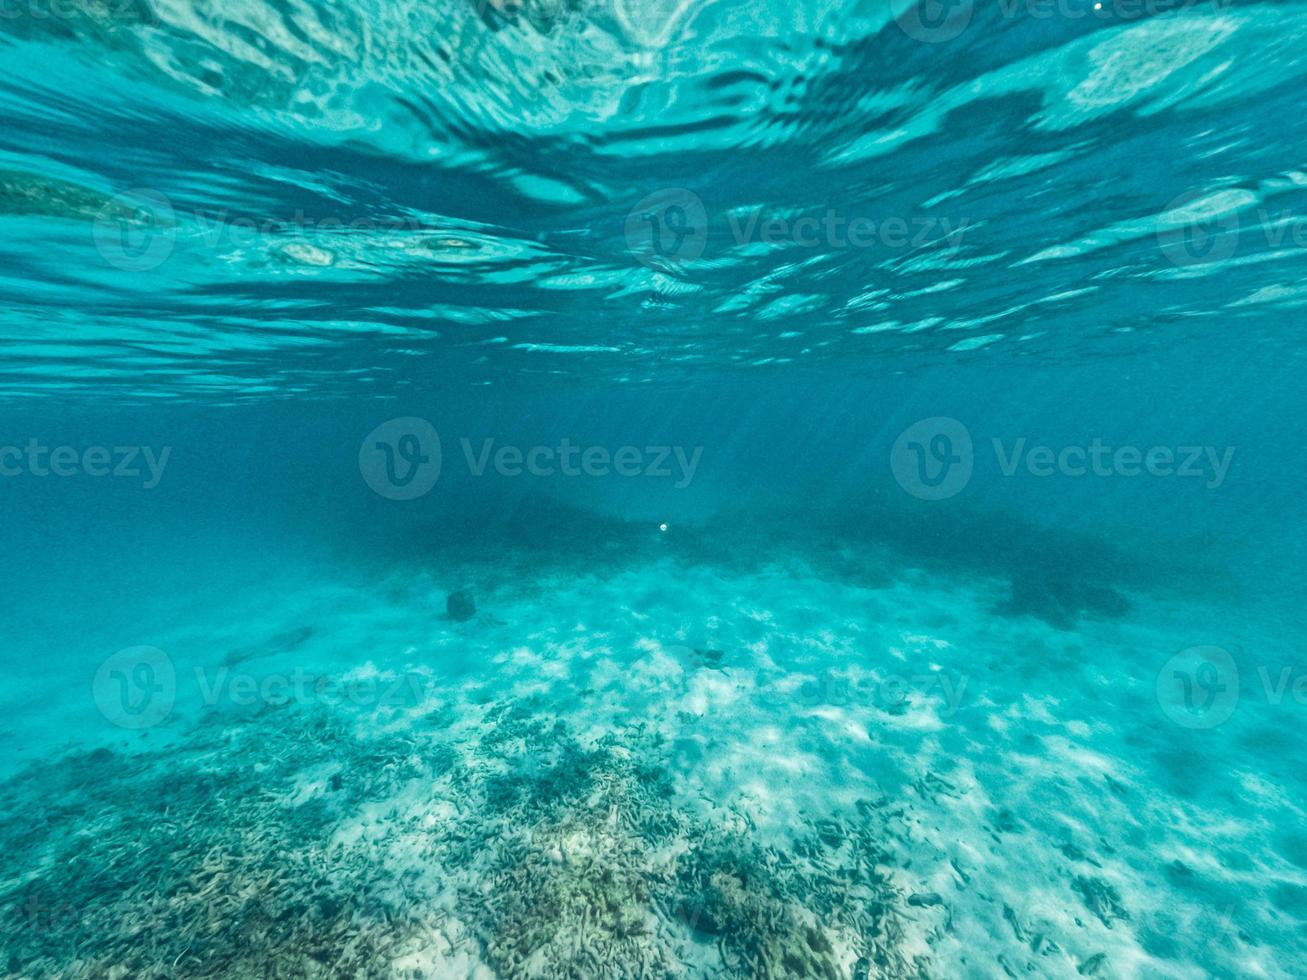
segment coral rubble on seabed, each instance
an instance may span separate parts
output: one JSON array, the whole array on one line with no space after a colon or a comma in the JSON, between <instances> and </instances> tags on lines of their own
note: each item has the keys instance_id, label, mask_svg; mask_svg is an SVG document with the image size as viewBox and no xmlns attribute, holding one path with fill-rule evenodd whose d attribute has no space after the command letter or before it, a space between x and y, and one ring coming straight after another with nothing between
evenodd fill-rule
<instances>
[{"instance_id":1,"label":"coral rubble on seabed","mask_svg":"<svg viewBox=\"0 0 1307 980\"><path fill-rule=\"evenodd\" d=\"M519 703L494 701L474 726L447 725L446 709L380 732L339 711L281 708L241 718L211 712L180 745L158 755L99 749L30 768L0 788L1 845L13 870L0 884L0 933L6 974L21 977L307 977L350 976L651 977L699 975L782 978L922 975L926 966L903 943L904 902L876 839L888 812L866 801L844 819L826 818L798 829L788 850L758 842L746 813L726 807L695 808L678 798L660 737L636 725L584 744L564 723ZM448 736L455 730L479 733L459 745Z\"/></svg>"}]
</instances>

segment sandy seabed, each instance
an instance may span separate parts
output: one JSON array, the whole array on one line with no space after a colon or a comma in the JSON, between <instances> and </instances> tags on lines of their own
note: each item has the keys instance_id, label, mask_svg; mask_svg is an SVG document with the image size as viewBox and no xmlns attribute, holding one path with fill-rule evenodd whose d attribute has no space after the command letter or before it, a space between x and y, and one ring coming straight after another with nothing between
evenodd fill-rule
<instances>
[{"instance_id":1,"label":"sandy seabed","mask_svg":"<svg viewBox=\"0 0 1307 980\"><path fill-rule=\"evenodd\" d=\"M1132 594L1123 608L1066 622L1013 610L1009 581L893 567L839 571L796 552L731 566L648 552L589 571L532 555L509 567L495 559L439 571L405 568L360 587L319 573L211 623L189 622L158 642L176 659L177 706L157 728L139 732L92 725L61 752L36 759L0 786L0 965L13 977L696 977L1291 976L1307 945L1307 841L1299 794L1285 783L1293 759L1250 752L1295 717L1254 702L1211 731L1185 729L1159 700L1158 674L1169 657L1218 619L1229 635L1255 635L1259 625L1237 610ZM472 582L480 611L465 623L444 617L443 595Z\"/></svg>"}]
</instances>

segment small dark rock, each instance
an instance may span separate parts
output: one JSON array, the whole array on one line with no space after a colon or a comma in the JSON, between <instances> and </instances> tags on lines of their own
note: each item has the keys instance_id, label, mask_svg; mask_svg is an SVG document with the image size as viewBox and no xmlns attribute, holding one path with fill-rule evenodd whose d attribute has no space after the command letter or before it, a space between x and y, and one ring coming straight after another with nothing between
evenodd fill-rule
<instances>
[{"instance_id":1,"label":"small dark rock","mask_svg":"<svg viewBox=\"0 0 1307 980\"><path fill-rule=\"evenodd\" d=\"M454 621L461 622L469 620L476 615L476 605L472 594L470 590L465 589L449 594L446 599L446 609L448 618Z\"/></svg>"},{"instance_id":2,"label":"small dark rock","mask_svg":"<svg viewBox=\"0 0 1307 980\"><path fill-rule=\"evenodd\" d=\"M937 893L913 893L907 900L908 905L914 907L931 907L943 904L942 898Z\"/></svg>"},{"instance_id":3,"label":"small dark rock","mask_svg":"<svg viewBox=\"0 0 1307 980\"><path fill-rule=\"evenodd\" d=\"M331 791L335 792L341 790L343 786L343 780L341 774L333 774L330 779L329 784Z\"/></svg>"},{"instance_id":4,"label":"small dark rock","mask_svg":"<svg viewBox=\"0 0 1307 980\"><path fill-rule=\"evenodd\" d=\"M1073 886L1081 895L1087 907L1110 929L1114 920L1128 921L1131 917L1122 905L1120 897L1115 888L1103 879L1082 876L1074 879Z\"/></svg>"},{"instance_id":5,"label":"small dark rock","mask_svg":"<svg viewBox=\"0 0 1307 980\"><path fill-rule=\"evenodd\" d=\"M1020 829L1020 824L1016 816L1008 809L1004 808L999 811L996 816L994 822L994 829L1000 833L1017 833Z\"/></svg>"},{"instance_id":6,"label":"small dark rock","mask_svg":"<svg viewBox=\"0 0 1307 980\"><path fill-rule=\"evenodd\" d=\"M1095 977L1103 975L1107 964L1107 957L1105 953L1098 953L1091 956L1078 967L1079 975Z\"/></svg>"}]
</instances>

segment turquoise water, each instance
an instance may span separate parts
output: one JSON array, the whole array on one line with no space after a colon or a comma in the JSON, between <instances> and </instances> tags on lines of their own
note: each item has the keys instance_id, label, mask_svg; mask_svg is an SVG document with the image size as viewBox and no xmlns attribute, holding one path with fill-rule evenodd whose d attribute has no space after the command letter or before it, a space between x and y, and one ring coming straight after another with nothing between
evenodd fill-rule
<instances>
[{"instance_id":1,"label":"turquoise water","mask_svg":"<svg viewBox=\"0 0 1307 980\"><path fill-rule=\"evenodd\" d=\"M1307 7L1300 3L787 3L480 0L439 4L157 0L6 0L0 12L0 495L6 542L0 553L0 975L11 977L807 978L1297 977L1307 952L1306 692L1303 311L1307 301L1307 167L1301 111Z\"/></svg>"}]
</instances>

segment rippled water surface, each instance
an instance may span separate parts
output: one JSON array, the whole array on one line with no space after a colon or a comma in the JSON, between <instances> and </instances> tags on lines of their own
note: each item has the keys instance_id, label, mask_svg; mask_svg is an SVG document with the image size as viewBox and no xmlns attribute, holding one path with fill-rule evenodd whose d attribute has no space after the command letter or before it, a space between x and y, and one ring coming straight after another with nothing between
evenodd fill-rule
<instances>
[{"instance_id":1,"label":"rippled water surface","mask_svg":"<svg viewBox=\"0 0 1307 980\"><path fill-rule=\"evenodd\" d=\"M788 3L604 0L0 0L0 621L0 975L19 977L1297 977L1307 950L1305 547L1303 327L1307 322L1307 3L1227 0L794 0Z\"/></svg>"},{"instance_id":2,"label":"rippled water surface","mask_svg":"<svg viewBox=\"0 0 1307 980\"><path fill-rule=\"evenodd\" d=\"M241 399L294 394L392 392L438 375L461 383L558 374L623 383L684 378L706 368L817 364L872 371L984 348L996 359L1087 357L1165 349L1199 335L1237 333L1241 347L1276 343L1278 324L1300 307L1302 164L1298 96L1307 7L1267 3L1121 4L958 5L951 22L884 4L532 4L336 5L69 0L70 17L45 16L37 0L6 7L3 157L6 383L16 395L72 388L126 398ZM685 204L693 233L653 249L647 212Z\"/></svg>"}]
</instances>

